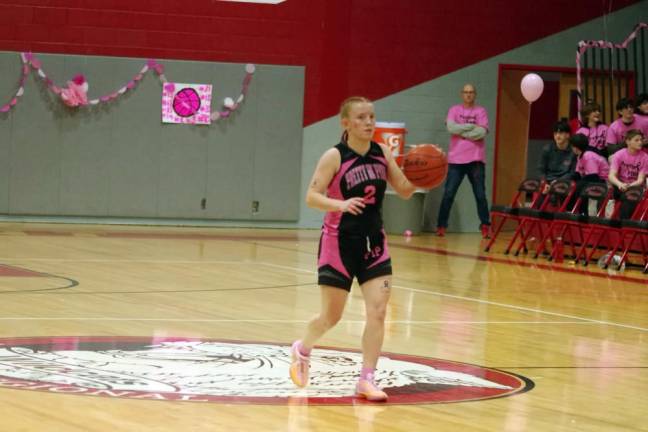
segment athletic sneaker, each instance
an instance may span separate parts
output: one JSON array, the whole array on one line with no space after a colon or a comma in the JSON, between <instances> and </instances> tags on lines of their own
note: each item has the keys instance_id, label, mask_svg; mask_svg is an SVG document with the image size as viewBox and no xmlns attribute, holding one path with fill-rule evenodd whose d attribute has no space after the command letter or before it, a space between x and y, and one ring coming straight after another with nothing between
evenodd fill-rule
<instances>
[{"instance_id":1,"label":"athletic sneaker","mask_svg":"<svg viewBox=\"0 0 648 432\"><path fill-rule=\"evenodd\" d=\"M490 225L487 225L484 224L480 225L480 228L483 240L484 239L490 239Z\"/></svg>"},{"instance_id":2,"label":"athletic sneaker","mask_svg":"<svg viewBox=\"0 0 648 432\"><path fill-rule=\"evenodd\" d=\"M298 340L293 343L291 347L291 352L292 362L290 368L290 376L294 384L299 387L305 387L308 383L309 378L310 356L303 355L299 350L299 346L301 345L301 341Z\"/></svg>"},{"instance_id":3,"label":"athletic sneaker","mask_svg":"<svg viewBox=\"0 0 648 432\"><path fill-rule=\"evenodd\" d=\"M388 397L386 393L376 386L374 382L374 378L371 374L367 376L367 379L360 379L356 386L356 396L364 398L370 401L376 401L374 402L386 401Z\"/></svg>"},{"instance_id":4,"label":"athletic sneaker","mask_svg":"<svg viewBox=\"0 0 648 432\"><path fill-rule=\"evenodd\" d=\"M437 236L442 237L444 237L446 232L446 228L444 227L438 227L436 232Z\"/></svg>"}]
</instances>

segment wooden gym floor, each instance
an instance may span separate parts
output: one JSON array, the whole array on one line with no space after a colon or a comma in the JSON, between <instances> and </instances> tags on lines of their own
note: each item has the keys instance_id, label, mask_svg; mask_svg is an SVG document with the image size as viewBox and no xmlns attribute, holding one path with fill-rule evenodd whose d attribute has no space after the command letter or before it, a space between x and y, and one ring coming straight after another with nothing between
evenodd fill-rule
<instances>
[{"instance_id":1,"label":"wooden gym floor","mask_svg":"<svg viewBox=\"0 0 648 432\"><path fill-rule=\"evenodd\" d=\"M592 266L584 269L571 263L551 264L544 260L502 256L503 241L499 241L489 255L481 252L483 245L476 234L413 237L389 236L394 269L394 287L388 312L384 352L492 368L526 378L527 390L504 397L449 403L368 404L356 401L340 404L310 403L301 390L273 405L258 399L203 401L153 400L162 396L104 397L77 394L63 386L48 385L47 370L30 363L31 375L20 384L6 378L12 359L7 352L26 354L9 346L23 340L34 346L46 338L94 337L108 347L112 338L222 340L285 346L301 335L307 320L319 309L315 272L318 231L25 224L3 223L0 227L0 431L316 431L648 431L646 419L648 388L648 276L633 268L615 275ZM343 320L321 340L321 345L345 351L359 348L363 318L363 303L358 287L354 285ZM284 365L279 365L280 380L288 380ZM451 395L460 397L466 387L457 386ZM232 354L227 361L241 360Z\"/></svg>"}]
</instances>

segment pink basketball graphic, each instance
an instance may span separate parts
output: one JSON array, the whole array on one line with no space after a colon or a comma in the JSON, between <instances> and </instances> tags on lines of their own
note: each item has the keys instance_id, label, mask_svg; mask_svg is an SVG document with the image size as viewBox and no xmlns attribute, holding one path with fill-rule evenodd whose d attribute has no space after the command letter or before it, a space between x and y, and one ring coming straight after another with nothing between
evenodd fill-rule
<instances>
[{"instance_id":1,"label":"pink basketball graphic","mask_svg":"<svg viewBox=\"0 0 648 432\"><path fill-rule=\"evenodd\" d=\"M173 108L176 114L182 117L190 117L197 113L201 105L201 100L196 90L192 88L184 88L176 94L173 100Z\"/></svg>"}]
</instances>

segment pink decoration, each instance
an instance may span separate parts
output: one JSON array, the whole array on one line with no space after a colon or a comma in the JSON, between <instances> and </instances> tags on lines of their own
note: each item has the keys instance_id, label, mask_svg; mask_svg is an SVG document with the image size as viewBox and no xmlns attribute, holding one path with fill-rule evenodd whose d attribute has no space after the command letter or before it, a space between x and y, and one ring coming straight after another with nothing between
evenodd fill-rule
<instances>
[{"instance_id":1,"label":"pink decoration","mask_svg":"<svg viewBox=\"0 0 648 432\"><path fill-rule=\"evenodd\" d=\"M62 89L60 94L61 98L66 105L72 107L83 106L88 104L87 94L88 84L83 76L84 75L76 75L72 80L67 82L68 87Z\"/></svg>"},{"instance_id":2,"label":"pink decoration","mask_svg":"<svg viewBox=\"0 0 648 432\"><path fill-rule=\"evenodd\" d=\"M527 101L531 103L536 101L540 97L542 93L544 88L544 84L542 79L538 74L531 73L524 76L521 82L521 90L522 94Z\"/></svg>"},{"instance_id":3,"label":"pink decoration","mask_svg":"<svg viewBox=\"0 0 648 432\"><path fill-rule=\"evenodd\" d=\"M643 28L648 28L648 23L643 23L643 22L636 25L634 31L620 44L616 44L606 41L581 41L578 43L578 47L576 55L577 87L577 91L580 96L582 93L582 88L581 65L580 59L583 53L584 53L591 48L611 48L624 49L628 47L629 43L636 38L639 31ZM578 116L580 120L580 113L582 102L581 97L577 97L578 105Z\"/></svg>"},{"instance_id":4,"label":"pink decoration","mask_svg":"<svg viewBox=\"0 0 648 432\"><path fill-rule=\"evenodd\" d=\"M405 230L404 233L404 235L407 237L411 237L412 235L412 231L408 229L409 230Z\"/></svg>"},{"instance_id":5,"label":"pink decoration","mask_svg":"<svg viewBox=\"0 0 648 432\"><path fill-rule=\"evenodd\" d=\"M171 83L168 83L164 85L164 89L168 92L174 92L175 90L175 84Z\"/></svg>"},{"instance_id":6,"label":"pink decoration","mask_svg":"<svg viewBox=\"0 0 648 432\"><path fill-rule=\"evenodd\" d=\"M72 80L76 85L81 86L85 83L86 83L86 79L85 78L82 74L77 74L79 75L74 76Z\"/></svg>"},{"instance_id":7,"label":"pink decoration","mask_svg":"<svg viewBox=\"0 0 648 432\"><path fill-rule=\"evenodd\" d=\"M42 63L32 52L22 52L20 55L23 65L21 69L21 75L19 79L18 90L10 102L0 106L0 112L7 112L20 101L19 97L23 95L26 79L31 70L35 70L37 74L44 82L49 90L60 97L67 106L76 107L97 104L101 102L108 102L117 98L128 90L136 87L138 81L142 80L145 74L151 69L157 74L161 84L166 85L168 81L164 74L164 66L153 59L148 59L145 64L135 76L117 91L89 101L87 97L88 84L84 76L80 74L73 77L71 81L67 81L67 87L59 88L41 67ZM226 106L223 112L210 112L208 107L206 112L196 113L197 122L209 123L209 120L229 117L230 112L238 108L243 100L255 70L255 65L248 63L245 67L246 74L243 81L241 93L236 101L231 98L225 98Z\"/></svg>"}]
</instances>

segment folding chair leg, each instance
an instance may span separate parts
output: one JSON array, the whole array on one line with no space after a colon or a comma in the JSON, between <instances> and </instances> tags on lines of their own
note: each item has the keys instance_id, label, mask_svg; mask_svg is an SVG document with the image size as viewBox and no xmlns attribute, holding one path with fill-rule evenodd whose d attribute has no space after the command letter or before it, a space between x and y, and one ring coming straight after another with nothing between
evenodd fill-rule
<instances>
[{"instance_id":1,"label":"folding chair leg","mask_svg":"<svg viewBox=\"0 0 648 432\"><path fill-rule=\"evenodd\" d=\"M611 263L619 246L619 242L616 242L616 243L612 249L609 249L608 256L603 267L605 269L609 268L608 267Z\"/></svg>"},{"instance_id":2,"label":"folding chair leg","mask_svg":"<svg viewBox=\"0 0 648 432\"><path fill-rule=\"evenodd\" d=\"M526 242L530 235L533 231L533 224L531 224L531 225L527 231L521 230L521 234L520 241L516 250L514 254L516 256L518 256L522 248L524 247L525 251L529 251L528 250L526 246Z\"/></svg>"},{"instance_id":3,"label":"folding chair leg","mask_svg":"<svg viewBox=\"0 0 648 432\"><path fill-rule=\"evenodd\" d=\"M601 231L598 237L594 243L593 242L592 248L586 258L586 263L588 263L591 261L592 257L596 251L602 239L605 234L605 231Z\"/></svg>"},{"instance_id":4,"label":"folding chair leg","mask_svg":"<svg viewBox=\"0 0 648 432\"><path fill-rule=\"evenodd\" d=\"M500 221L495 230L492 236L484 250L485 252L489 252L490 249L495 242L497 237L499 234L507 218L505 217L500 217ZM494 216L491 216L491 219L494 219Z\"/></svg>"},{"instance_id":5,"label":"folding chair leg","mask_svg":"<svg viewBox=\"0 0 648 432\"><path fill-rule=\"evenodd\" d=\"M587 267L588 263L586 259L587 250L587 246L592 236L594 229L593 227L587 234L584 239L580 249L576 257L576 263L580 260L582 255L584 260L583 265Z\"/></svg>"},{"instance_id":6,"label":"folding chair leg","mask_svg":"<svg viewBox=\"0 0 648 432\"><path fill-rule=\"evenodd\" d=\"M521 232L526 221L522 219L519 224L515 231L513 236L509 242L504 252L504 254L508 254L510 251Z\"/></svg>"},{"instance_id":7,"label":"folding chair leg","mask_svg":"<svg viewBox=\"0 0 648 432\"><path fill-rule=\"evenodd\" d=\"M550 236L551 237L552 237L552 241L553 243L553 238L552 236L553 232L554 226L553 222L552 222L549 227L547 233L542 236L534 255L533 258L536 259L538 258L540 254L546 250L546 243Z\"/></svg>"},{"instance_id":8,"label":"folding chair leg","mask_svg":"<svg viewBox=\"0 0 648 432\"><path fill-rule=\"evenodd\" d=\"M620 262L618 266L617 270L619 270L622 264L627 260L629 253L630 250L634 241L635 241L637 234L636 232L632 232L631 235L630 239L626 246L625 244L622 245L623 249L623 251ZM622 233L621 237L621 241L624 242L625 239ZM643 250L642 251L645 259L645 250ZM643 249L643 240L642 242L642 249Z\"/></svg>"},{"instance_id":9,"label":"folding chair leg","mask_svg":"<svg viewBox=\"0 0 648 432\"><path fill-rule=\"evenodd\" d=\"M571 253L571 257L573 260L576 256L575 240L573 235L573 231L571 231L575 228L571 226L573 225L567 224L566 227L566 234L565 238L566 238L568 234L569 238L569 241L572 254Z\"/></svg>"}]
</instances>

